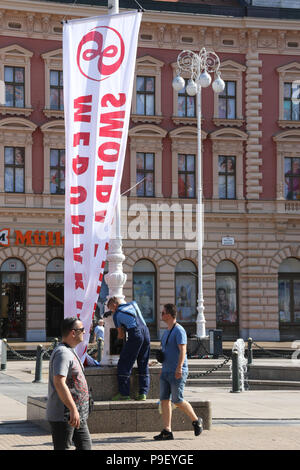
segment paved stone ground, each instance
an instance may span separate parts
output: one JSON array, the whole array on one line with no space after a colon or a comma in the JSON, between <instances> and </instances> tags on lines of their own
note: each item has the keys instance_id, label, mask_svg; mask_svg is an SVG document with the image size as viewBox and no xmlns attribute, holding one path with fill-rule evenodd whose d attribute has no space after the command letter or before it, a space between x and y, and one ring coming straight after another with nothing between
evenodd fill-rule
<instances>
[{"instance_id":1,"label":"paved stone ground","mask_svg":"<svg viewBox=\"0 0 300 470\"><path fill-rule=\"evenodd\" d=\"M228 389L186 387L186 398L197 396L204 400L212 400L213 424L210 431L205 431L197 438L193 435L193 431L178 432L174 433L175 440L162 443L153 441L153 433L92 434L93 450L105 450L113 454L120 451L134 452L132 455L139 455L137 451L145 450L156 455L163 451L184 452L202 450L300 450L300 391L250 391L232 395ZM43 396L47 394L47 383L33 383L35 362L27 361L8 361L7 370L0 372L0 450L52 450L51 436L40 428L26 421L26 407L27 395ZM158 413L157 420L157 433L162 429L161 419Z\"/></svg>"},{"instance_id":2,"label":"paved stone ground","mask_svg":"<svg viewBox=\"0 0 300 470\"><path fill-rule=\"evenodd\" d=\"M248 425L235 423L237 424L219 424L213 425L211 431L204 431L200 437L194 437L193 432L174 432L175 441L157 442L153 441L153 433L123 433L119 435L111 434L92 434L93 450L105 450L113 452L122 451L151 451L158 453L164 450L173 450L177 452L185 452L191 450L300 450L300 425L291 423L279 424L256 424ZM44 432L39 427L23 421L13 422L0 423L0 450L52 450L51 436Z\"/></svg>"}]
</instances>

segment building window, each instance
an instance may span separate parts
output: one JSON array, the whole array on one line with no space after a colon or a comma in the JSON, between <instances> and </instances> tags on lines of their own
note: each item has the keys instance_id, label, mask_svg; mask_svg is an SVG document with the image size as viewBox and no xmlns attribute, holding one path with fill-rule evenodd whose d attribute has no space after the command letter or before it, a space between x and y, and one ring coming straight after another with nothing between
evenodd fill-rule
<instances>
[{"instance_id":1,"label":"building window","mask_svg":"<svg viewBox=\"0 0 300 470\"><path fill-rule=\"evenodd\" d=\"M54 110L63 110L64 108L63 93L63 72L58 70L50 70L50 108Z\"/></svg>"},{"instance_id":2,"label":"building window","mask_svg":"<svg viewBox=\"0 0 300 470\"><path fill-rule=\"evenodd\" d=\"M231 60L226 60L221 63L220 70L223 79L225 83L225 88L223 92L219 94L217 93L214 94L214 114L213 121L216 126L229 126L242 127L244 123L243 110L243 82L244 80L243 75L246 70L246 66Z\"/></svg>"},{"instance_id":3,"label":"building window","mask_svg":"<svg viewBox=\"0 0 300 470\"><path fill-rule=\"evenodd\" d=\"M151 261L145 259L137 261L133 269L133 298L138 304L140 308L144 318L145 322L150 326L154 326L156 323L156 271L155 267Z\"/></svg>"},{"instance_id":4,"label":"building window","mask_svg":"<svg viewBox=\"0 0 300 470\"><path fill-rule=\"evenodd\" d=\"M25 303L26 295L26 272L24 264L19 259L9 258L2 265L0 271L0 338L25 338L26 313L26 307Z\"/></svg>"},{"instance_id":5,"label":"building window","mask_svg":"<svg viewBox=\"0 0 300 470\"><path fill-rule=\"evenodd\" d=\"M300 99L299 101L300 95L300 85L299 81L292 83L284 83L284 120L299 121L300 119Z\"/></svg>"},{"instance_id":6,"label":"building window","mask_svg":"<svg viewBox=\"0 0 300 470\"><path fill-rule=\"evenodd\" d=\"M61 323L64 317L64 260L57 258L48 263L46 271L47 275L46 280L46 333L47 337L56 337L61 335L60 330Z\"/></svg>"},{"instance_id":7,"label":"building window","mask_svg":"<svg viewBox=\"0 0 300 470\"><path fill-rule=\"evenodd\" d=\"M290 200L300 200L300 158L285 157L284 160L285 184L285 199Z\"/></svg>"},{"instance_id":8,"label":"building window","mask_svg":"<svg viewBox=\"0 0 300 470\"><path fill-rule=\"evenodd\" d=\"M13 147L5 147L4 152L4 182L5 192L24 193L25 177L25 157L24 159L25 152L25 148Z\"/></svg>"},{"instance_id":9,"label":"building window","mask_svg":"<svg viewBox=\"0 0 300 470\"><path fill-rule=\"evenodd\" d=\"M182 260L176 265L175 272L175 287L176 297L177 317L179 321L184 323L189 322L193 322L196 320L197 312L196 308L197 296L197 269L195 265L191 261L187 260Z\"/></svg>"},{"instance_id":10,"label":"building window","mask_svg":"<svg viewBox=\"0 0 300 470\"><path fill-rule=\"evenodd\" d=\"M64 110L63 101L63 54L62 49L56 49L41 55L43 59L45 64L45 107L43 110L44 114L49 118L63 118L63 108Z\"/></svg>"},{"instance_id":11,"label":"building window","mask_svg":"<svg viewBox=\"0 0 300 470\"><path fill-rule=\"evenodd\" d=\"M11 107L25 108L25 70L23 67L19 67L5 66L4 70L5 92L5 105Z\"/></svg>"},{"instance_id":12,"label":"building window","mask_svg":"<svg viewBox=\"0 0 300 470\"><path fill-rule=\"evenodd\" d=\"M219 199L236 199L236 162L234 156L220 156L218 161L219 165L219 177L218 175L219 183Z\"/></svg>"},{"instance_id":13,"label":"building window","mask_svg":"<svg viewBox=\"0 0 300 470\"><path fill-rule=\"evenodd\" d=\"M225 119L236 119L236 81L225 81L225 88L223 92L219 94L219 98L218 102L219 110L218 117Z\"/></svg>"},{"instance_id":14,"label":"building window","mask_svg":"<svg viewBox=\"0 0 300 470\"><path fill-rule=\"evenodd\" d=\"M280 335L280 340L299 336L300 316L300 261L295 258L288 258L282 262L279 268L278 279L278 301L279 313Z\"/></svg>"},{"instance_id":15,"label":"building window","mask_svg":"<svg viewBox=\"0 0 300 470\"><path fill-rule=\"evenodd\" d=\"M139 196L154 197L154 153L146 153L138 152L136 156L136 182L139 183L136 190L136 195Z\"/></svg>"},{"instance_id":16,"label":"building window","mask_svg":"<svg viewBox=\"0 0 300 470\"><path fill-rule=\"evenodd\" d=\"M137 114L144 115L155 115L155 77L141 76L137 76L136 81L136 110Z\"/></svg>"},{"instance_id":17,"label":"building window","mask_svg":"<svg viewBox=\"0 0 300 470\"><path fill-rule=\"evenodd\" d=\"M183 117L196 117L196 109L195 105L196 101L194 96L189 96L186 91L186 86L178 93L178 116ZM187 85L188 80L186 78L185 80L185 84Z\"/></svg>"},{"instance_id":18,"label":"building window","mask_svg":"<svg viewBox=\"0 0 300 470\"><path fill-rule=\"evenodd\" d=\"M152 124L142 124L131 128L129 131L130 143L130 188L131 186L130 195L133 196L137 196L139 190L142 196L145 192L154 197L162 197L162 164L163 138L166 137L167 131L156 125ZM137 185L137 181L140 182L144 178L143 174L146 169L148 172L148 178L147 183L144 182ZM145 162L145 148L147 151L148 161Z\"/></svg>"},{"instance_id":19,"label":"building window","mask_svg":"<svg viewBox=\"0 0 300 470\"><path fill-rule=\"evenodd\" d=\"M225 335L232 336L238 333L238 301L237 294L238 290L237 285L237 270L235 265L231 261L225 260L218 264L216 272L216 320L217 328L222 328Z\"/></svg>"},{"instance_id":20,"label":"building window","mask_svg":"<svg viewBox=\"0 0 300 470\"><path fill-rule=\"evenodd\" d=\"M161 71L165 63L149 55L148 55L137 58L136 63L135 79L133 84L132 105L132 109L131 118L133 122L154 123L159 124L162 119L162 114L161 107L162 103L161 90Z\"/></svg>"},{"instance_id":21,"label":"building window","mask_svg":"<svg viewBox=\"0 0 300 470\"><path fill-rule=\"evenodd\" d=\"M178 197L187 198L195 198L195 155L178 154Z\"/></svg>"},{"instance_id":22,"label":"building window","mask_svg":"<svg viewBox=\"0 0 300 470\"><path fill-rule=\"evenodd\" d=\"M64 194L65 192L65 149L50 149L50 194Z\"/></svg>"}]
</instances>

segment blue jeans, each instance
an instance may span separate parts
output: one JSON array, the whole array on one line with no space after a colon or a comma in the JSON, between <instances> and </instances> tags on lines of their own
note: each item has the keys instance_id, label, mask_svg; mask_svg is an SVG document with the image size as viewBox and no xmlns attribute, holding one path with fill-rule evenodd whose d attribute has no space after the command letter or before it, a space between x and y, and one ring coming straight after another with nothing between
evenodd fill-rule
<instances>
[{"instance_id":1,"label":"blue jeans","mask_svg":"<svg viewBox=\"0 0 300 470\"><path fill-rule=\"evenodd\" d=\"M77 429L73 427L67 422L50 422L54 450L69 450L73 442L75 446L76 450L91 450L91 439L88 427L86 421L80 421L80 427Z\"/></svg>"},{"instance_id":2,"label":"blue jeans","mask_svg":"<svg viewBox=\"0 0 300 470\"><path fill-rule=\"evenodd\" d=\"M146 326L142 325L143 326L128 329L128 339L121 351L117 369L118 371L118 381L119 391L121 395L128 396L130 395L130 377L135 360L137 361L139 382L139 393L147 395L150 387L150 377L148 365L150 353L150 340L149 331Z\"/></svg>"},{"instance_id":3,"label":"blue jeans","mask_svg":"<svg viewBox=\"0 0 300 470\"><path fill-rule=\"evenodd\" d=\"M182 402L184 400L183 395L184 389L188 374L188 371L183 371L180 379L175 379L175 371L173 372L162 372L160 378L160 401L165 400L170 400L170 397L172 397L172 401L174 404Z\"/></svg>"}]
</instances>

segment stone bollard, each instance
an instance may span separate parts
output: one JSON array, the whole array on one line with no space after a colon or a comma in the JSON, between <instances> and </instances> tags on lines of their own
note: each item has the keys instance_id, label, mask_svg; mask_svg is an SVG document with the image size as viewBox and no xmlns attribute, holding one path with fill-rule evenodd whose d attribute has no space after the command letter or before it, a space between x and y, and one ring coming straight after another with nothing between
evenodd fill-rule
<instances>
[{"instance_id":1,"label":"stone bollard","mask_svg":"<svg viewBox=\"0 0 300 470\"><path fill-rule=\"evenodd\" d=\"M239 370L238 357L238 353L237 351L233 351L232 354L232 388L231 393L239 393L240 391L240 383Z\"/></svg>"},{"instance_id":2,"label":"stone bollard","mask_svg":"<svg viewBox=\"0 0 300 470\"><path fill-rule=\"evenodd\" d=\"M252 364L253 360L253 354L252 345L253 341L252 338L248 338L248 366Z\"/></svg>"},{"instance_id":3,"label":"stone bollard","mask_svg":"<svg viewBox=\"0 0 300 470\"><path fill-rule=\"evenodd\" d=\"M2 340L1 363L1 370L6 370L7 366L7 340L5 339Z\"/></svg>"},{"instance_id":4,"label":"stone bollard","mask_svg":"<svg viewBox=\"0 0 300 470\"><path fill-rule=\"evenodd\" d=\"M32 382L35 383L42 383L42 363L44 350L42 345L38 345L37 348L36 366L35 371L35 380Z\"/></svg>"}]
</instances>

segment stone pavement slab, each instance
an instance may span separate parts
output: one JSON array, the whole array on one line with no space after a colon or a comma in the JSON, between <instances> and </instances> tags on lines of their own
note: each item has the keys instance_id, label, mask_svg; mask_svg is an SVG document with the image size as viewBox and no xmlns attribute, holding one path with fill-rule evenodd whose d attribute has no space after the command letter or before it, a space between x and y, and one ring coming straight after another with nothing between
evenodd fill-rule
<instances>
[{"instance_id":1,"label":"stone pavement slab","mask_svg":"<svg viewBox=\"0 0 300 470\"><path fill-rule=\"evenodd\" d=\"M179 452L203 450L300 450L300 392L275 390L263 391L248 391L236 394L230 393L230 389L186 387L186 396L187 400L192 397L204 400L210 400L212 404L213 423L210 431L204 431L199 438L195 438L192 431L181 431L175 433L175 440L162 443L153 441L153 433L142 432L113 434L92 434L93 450L105 450L113 453L121 450L132 451L146 450L156 453L165 450L171 450ZM33 373L35 365L33 361L8 361L7 370L0 372L0 450L52 450L51 436L40 428L26 421L26 408L27 395L43 396L47 395L47 376L44 384L33 384L34 377ZM162 429L161 417L157 412L157 433ZM45 362L45 372L49 364Z\"/></svg>"},{"instance_id":2,"label":"stone pavement slab","mask_svg":"<svg viewBox=\"0 0 300 470\"><path fill-rule=\"evenodd\" d=\"M116 455L118 451L126 451L134 456L137 451L146 451L158 455L164 451L182 452L208 450L300 450L300 426L289 425L283 426L250 426L227 425L214 425L210 431L204 431L198 438L194 437L193 432L186 431L174 433L175 441L157 442L153 440L153 433L123 433L119 435L103 434L92 434L92 450L110 451L110 455ZM52 450L52 444L51 437L36 426L20 423L0 425L0 450Z\"/></svg>"}]
</instances>

